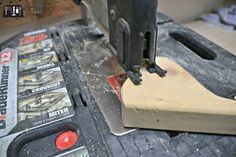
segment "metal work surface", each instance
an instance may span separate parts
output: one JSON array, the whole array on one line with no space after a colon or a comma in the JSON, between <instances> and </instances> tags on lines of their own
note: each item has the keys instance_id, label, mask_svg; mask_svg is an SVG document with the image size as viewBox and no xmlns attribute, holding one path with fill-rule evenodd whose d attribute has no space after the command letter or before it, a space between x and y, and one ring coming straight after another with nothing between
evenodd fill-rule
<instances>
[{"instance_id":1,"label":"metal work surface","mask_svg":"<svg viewBox=\"0 0 236 157\"><path fill-rule=\"evenodd\" d=\"M75 59L82 73L80 78L83 78L87 85L82 87L86 92L88 89L89 99L87 105L89 112L94 118L96 127L108 150L110 156L176 156L180 157L209 156L236 156L236 138L232 136L222 136L202 134L186 133L175 133L163 131L142 130L141 129L127 133L128 130L122 128L120 113L120 103L109 84L106 81L107 76L114 74L119 68L106 46L106 38L102 36L95 28L87 28L81 25L79 21L76 21L62 25L56 27L61 37L68 49L69 56L73 60ZM236 87L234 86L236 82L235 77L235 63L236 57L232 55L216 45L212 43L195 33L174 23L170 19L159 13L159 40L157 55L166 56L174 60L186 69L200 82L214 93L232 99L232 95L236 94ZM195 45L186 47L175 40L175 36L170 37L168 32L177 30L183 31L191 36L190 37L197 39L202 43L196 46L204 46L215 53L217 57L213 54L213 61L211 55L201 57L190 50L190 47L193 51ZM128 134L121 136L115 136L124 134ZM107 122L104 121L104 116Z\"/></svg>"}]
</instances>

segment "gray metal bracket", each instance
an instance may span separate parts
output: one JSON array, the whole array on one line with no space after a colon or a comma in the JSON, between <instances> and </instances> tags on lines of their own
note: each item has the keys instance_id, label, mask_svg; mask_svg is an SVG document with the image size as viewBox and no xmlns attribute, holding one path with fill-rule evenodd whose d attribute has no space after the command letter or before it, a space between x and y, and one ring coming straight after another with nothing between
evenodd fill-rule
<instances>
[{"instance_id":1,"label":"gray metal bracket","mask_svg":"<svg viewBox=\"0 0 236 157\"><path fill-rule=\"evenodd\" d=\"M160 77L165 76L166 71L160 68L155 62L156 55L157 35L158 30L157 23L157 18L156 14L157 2L156 0L143 0L139 1L135 0L126 0L122 1L118 0L108 0L108 7L109 29L109 39L111 44L115 51L116 52L112 51L117 58L119 63L124 69L134 84L140 84L142 80L140 70L144 60L147 64L147 70L151 73L157 73Z\"/></svg>"}]
</instances>

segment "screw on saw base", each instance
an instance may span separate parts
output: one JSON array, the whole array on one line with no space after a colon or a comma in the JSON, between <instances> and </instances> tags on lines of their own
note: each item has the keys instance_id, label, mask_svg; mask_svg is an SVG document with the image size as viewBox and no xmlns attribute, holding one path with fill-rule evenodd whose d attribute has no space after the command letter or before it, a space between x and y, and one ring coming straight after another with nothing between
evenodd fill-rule
<instances>
[{"instance_id":1,"label":"screw on saw base","mask_svg":"<svg viewBox=\"0 0 236 157\"><path fill-rule=\"evenodd\" d=\"M236 100L236 95L232 98L235 100Z\"/></svg>"},{"instance_id":2,"label":"screw on saw base","mask_svg":"<svg viewBox=\"0 0 236 157\"><path fill-rule=\"evenodd\" d=\"M112 20L115 20L116 18L116 14L114 9L111 9L110 14Z\"/></svg>"}]
</instances>

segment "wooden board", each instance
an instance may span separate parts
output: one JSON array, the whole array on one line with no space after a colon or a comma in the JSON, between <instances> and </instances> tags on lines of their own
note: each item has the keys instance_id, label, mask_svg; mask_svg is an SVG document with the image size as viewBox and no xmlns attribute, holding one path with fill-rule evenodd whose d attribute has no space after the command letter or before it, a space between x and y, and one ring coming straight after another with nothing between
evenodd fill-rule
<instances>
[{"instance_id":1,"label":"wooden board","mask_svg":"<svg viewBox=\"0 0 236 157\"><path fill-rule=\"evenodd\" d=\"M220 97L210 92L197 81L185 70L180 66L169 59L164 57L158 57L157 61L160 66L168 71L166 77L162 78L155 74L151 74L144 70L141 71L143 75L143 80L142 85L136 86L128 79L124 84L122 88L122 97L123 101L122 110L122 114L123 122L126 127L135 127L157 129L197 132L217 133L224 134L236 134L236 101Z\"/></svg>"}]
</instances>

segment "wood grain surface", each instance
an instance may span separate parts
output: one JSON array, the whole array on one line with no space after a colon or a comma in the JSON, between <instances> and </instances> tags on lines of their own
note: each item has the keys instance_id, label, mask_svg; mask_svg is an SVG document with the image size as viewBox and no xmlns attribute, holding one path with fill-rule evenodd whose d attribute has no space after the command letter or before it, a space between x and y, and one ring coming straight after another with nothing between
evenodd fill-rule
<instances>
[{"instance_id":1,"label":"wood grain surface","mask_svg":"<svg viewBox=\"0 0 236 157\"><path fill-rule=\"evenodd\" d=\"M122 97L123 101L122 110L122 114L123 122L126 127L135 127L170 130L201 132L214 133L229 134L236 134L236 101L217 96L210 92L197 81L186 71L180 66L169 59L164 57L157 57L157 64L168 71L166 77L162 78L157 75L148 73L146 70L142 70L143 78L142 85L136 86L129 80L126 81L122 88Z\"/></svg>"}]
</instances>

